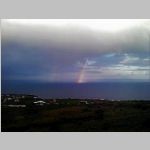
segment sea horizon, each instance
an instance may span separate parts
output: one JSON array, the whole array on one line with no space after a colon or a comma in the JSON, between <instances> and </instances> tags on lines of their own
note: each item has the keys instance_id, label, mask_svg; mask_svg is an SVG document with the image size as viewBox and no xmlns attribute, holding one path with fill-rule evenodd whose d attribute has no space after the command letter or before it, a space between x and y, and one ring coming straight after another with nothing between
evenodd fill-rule
<instances>
[{"instance_id":1,"label":"sea horizon","mask_svg":"<svg viewBox=\"0 0 150 150\"><path fill-rule=\"evenodd\" d=\"M27 94L31 94L36 95L42 98L87 98L92 99L97 98L102 99L106 99L127 100L150 100L150 94L149 92L150 82L143 81L121 81L114 81L108 82L104 81L98 82L79 83L69 82L32 82L20 81L22 82L9 81L7 84L6 80L2 85L2 93L6 93Z\"/></svg>"}]
</instances>

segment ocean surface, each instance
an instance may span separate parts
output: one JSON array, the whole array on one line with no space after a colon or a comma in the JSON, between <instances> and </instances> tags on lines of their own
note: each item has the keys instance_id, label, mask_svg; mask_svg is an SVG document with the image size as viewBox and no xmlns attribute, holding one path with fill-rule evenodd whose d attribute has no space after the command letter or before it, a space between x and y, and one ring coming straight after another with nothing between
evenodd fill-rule
<instances>
[{"instance_id":1,"label":"ocean surface","mask_svg":"<svg viewBox=\"0 0 150 150\"><path fill-rule=\"evenodd\" d=\"M137 99L138 100L150 100L150 82L110 82L90 83L84 83L80 84L74 83L50 83L24 82L6 81L2 81L2 93L8 93L29 94L33 94L43 98L93 98L112 99L129 100L133 100Z\"/></svg>"}]
</instances>

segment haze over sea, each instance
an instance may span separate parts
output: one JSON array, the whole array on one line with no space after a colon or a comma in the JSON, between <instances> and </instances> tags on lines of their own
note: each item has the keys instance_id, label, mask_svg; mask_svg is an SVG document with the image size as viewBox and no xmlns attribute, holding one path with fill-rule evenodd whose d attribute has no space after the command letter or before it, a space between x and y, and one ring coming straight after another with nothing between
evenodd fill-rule
<instances>
[{"instance_id":1,"label":"haze over sea","mask_svg":"<svg viewBox=\"0 0 150 150\"><path fill-rule=\"evenodd\" d=\"M29 94L34 94L39 96L43 98L102 98L107 99L128 100L150 100L150 91L149 93L150 82L110 82L90 83L84 83L80 84L74 83L50 83L28 82L15 82L17 81L7 82L6 81L2 83L2 93L8 93Z\"/></svg>"}]
</instances>

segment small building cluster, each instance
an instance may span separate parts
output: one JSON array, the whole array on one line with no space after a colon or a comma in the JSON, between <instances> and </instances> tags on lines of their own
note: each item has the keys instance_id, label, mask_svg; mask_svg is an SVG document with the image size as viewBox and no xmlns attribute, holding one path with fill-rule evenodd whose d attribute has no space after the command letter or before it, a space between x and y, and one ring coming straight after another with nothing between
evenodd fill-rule
<instances>
[{"instance_id":1,"label":"small building cluster","mask_svg":"<svg viewBox=\"0 0 150 150\"><path fill-rule=\"evenodd\" d=\"M37 96L33 95L19 94L2 94L1 97L1 101L2 105L10 107L26 107L26 105L30 105L35 102L41 100L43 100Z\"/></svg>"},{"instance_id":2,"label":"small building cluster","mask_svg":"<svg viewBox=\"0 0 150 150\"><path fill-rule=\"evenodd\" d=\"M34 95L30 95L20 94L2 94L1 96L2 102L13 101L18 102L24 99L37 99L38 97Z\"/></svg>"},{"instance_id":3,"label":"small building cluster","mask_svg":"<svg viewBox=\"0 0 150 150\"><path fill-rule=\"evenodd\" d=\"M1 102L2 106L13 107L17 107L17 108L21 107L32 106L37 106L54 105L52 104L57 105L71 105L69 106L76 105L87 105L91 104L96 105L94 104L99 105L103 103L103 101L108 101L105 99L97 99L99 98L91 99L76 99L66 98L60 99L62 98L54 99L43 99L35 95L19 94L2 94L1 97ZM112 99L111 101L113 101Z\"/></svg>"},{"instance_id":4,"label":"small building cluster","mask_svg":"<svg viewBox=\"0 0 150 150\"><path fill-rule=\"evenodd\" d=\"M41 106L53 104L59 104L57 100L55 99L43 99L39 97L34 95L18 94L2 94L1 97L1 102L2 106L13 107L17 107L17 108L21 107L25 107L30 105L31 107L31 105L34 106Z\"/></svg>"}]
</instances>

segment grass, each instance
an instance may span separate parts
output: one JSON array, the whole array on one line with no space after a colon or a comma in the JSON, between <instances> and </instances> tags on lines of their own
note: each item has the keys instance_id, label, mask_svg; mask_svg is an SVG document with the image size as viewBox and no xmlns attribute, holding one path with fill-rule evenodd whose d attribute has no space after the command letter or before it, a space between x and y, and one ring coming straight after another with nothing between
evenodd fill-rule
<instances>
[{"instance_id":1,"label":"grass","mask_svg":"<svg viewBox=\"0 0 150 150\"><path fill-rule=\"evenodd\" d=\"M150 131L150 102L140 101L113 101L115 102L107 101L103 101L98 104L80 105L74 102L70 105L65 104L65 103L57 105L52 104L47 106L29 106L25 108L11 108L2 106L1 113L2 118L1 119L1 131L4 132L77 132L75 131L82 132L135 132Z\"/></svg>"}]
</instances>

